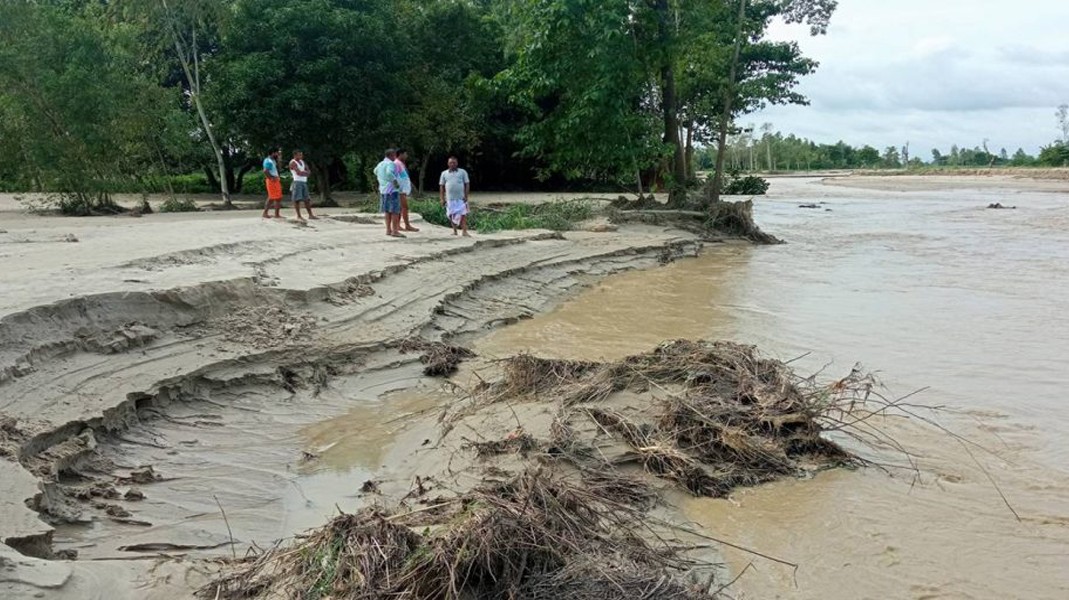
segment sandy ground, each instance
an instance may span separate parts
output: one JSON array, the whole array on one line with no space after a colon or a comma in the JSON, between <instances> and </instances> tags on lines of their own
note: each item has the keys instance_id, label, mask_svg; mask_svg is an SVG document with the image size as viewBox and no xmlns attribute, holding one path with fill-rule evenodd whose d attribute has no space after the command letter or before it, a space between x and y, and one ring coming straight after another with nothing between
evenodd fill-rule
<instances>
[{"instance_id":1,"label":"sandy ground","mask_svg":"<svg viewBox=\"0 0 1069 600\"><path fill-rule=\"evenodd\" d=\"M484 192L474 191L471 196L473 204L480 205L525 203L534 204L563 200L587 199L592 198L610 200L615 199L622 194L596 193L574 193L568 192L554 193L532 192ZM34 217L27 211L30 206L46 206L46 198L38 194L22 194L0 193L0 214L9 213L0 219L16 219L18 213L24 218ZM335 192L333 196L336 203L343 207L360 204L369 200L369 195L350 192ZM204 194L178 194L178 198L189 198L202 207L213 207L221 203L218 196ZM239 195L234 198L234 203L242 208L251 210L262 207L263 199L259 196ZM113 199L119 204L125 207L132 208L139 205L142 197L137 194L118 194ZM150 205L156 208L167 198L163 195L153 194L148 197ZM283 212L288 216L293 216L293 208L287 205ZM433 198L438 192L429 192ZM313 198L313 203L318 202L318 198ZM667 198L666 194L659 195ZM329 212L334 209L325 209Z\"/></svg>"},{"instance_id":2,"label":"sandy ground","mask_svg":"<svg viewBox=\"0 0 1069 600\"><path fill-rule=\"evenodd\" d=\"M216 510L202 503L221 487L205 470L181 478L182 488L140 504L132 489L160 478L142 467L160 458L122 451L124 443L168 457L180 454L181 440L139 439L140 424L162 416L167 423L206 422L200 413L183 415L182 408L256 398L268 403L241 414L253 414L288 401L287 409L249 427L253 438L281 422L291 429L343 411L353 402L344 390L374 389L372 396L401 384L367 380L369 373L394 373L417 358L397 352L398 343L414 335L433 340L470 334L532 315L585 285L589 277L653 265L697 252L699 245L690 235L638 225L611 232L507 232L464 239L418 221L424 230L402 240L385 237L380 217L333 211L311 224L261 219L248 211L86 218L78 219L0 211L0 255L5 263L0 296L0 480L0 596L7 598L183 598L204 579L204 564L183 559L189 552L220 547L221 523L204 525L205 514ZM256 444L239 443L252 449L248 480L274 490L293 465L255 453ZM294 523L276 523L280 504L243 507L227 499L237 525L270 522L284 535L293 534ZM71 528L101 532L111 543L71 544ZM49 561L55 551L71 549L96 560ZM326 379L338 379L334 400L321 398L318 389ZM197 440L211 457L211 443L234 445L233 435ZM193 488L200 504L184 503L183 491ZM316 388L303 396L288 390ZM59 526L65 541L54 539Z\"/></svg>"}]
</instances>

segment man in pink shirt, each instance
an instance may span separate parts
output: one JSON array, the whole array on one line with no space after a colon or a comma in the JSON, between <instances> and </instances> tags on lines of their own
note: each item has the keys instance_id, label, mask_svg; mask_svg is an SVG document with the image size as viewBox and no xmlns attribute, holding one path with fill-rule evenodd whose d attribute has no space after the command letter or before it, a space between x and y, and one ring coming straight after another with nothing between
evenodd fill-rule
<instances>
[{"instance_id":1,"label":"man in pink shirt","mask_svg":"<svg viewBox=\"0 0 1069 600\"><path fill-rule=\"evenodd\" d=\"M401 217L404 223L404 230L410 232L416 232L420 229L411 226L409 219L408 198L412 190L412 183L407 168L407 151L404 149L399 149L396 153L395 164L397 167L400 197Z\"/></svg>"}]
</instances>

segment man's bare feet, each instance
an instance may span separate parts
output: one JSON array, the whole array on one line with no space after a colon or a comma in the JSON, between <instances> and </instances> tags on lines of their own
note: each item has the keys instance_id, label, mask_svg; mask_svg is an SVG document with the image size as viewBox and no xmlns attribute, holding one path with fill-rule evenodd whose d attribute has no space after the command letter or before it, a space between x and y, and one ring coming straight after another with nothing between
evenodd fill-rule
<instances>
[{"instance_id":1,"label":"man's bare feet","mask_svg":"<svg viewBox=\"0 0 1069 600\"><path fill-rule=\"evenodd\" d=\"M416 232L421 231L417 228L413 227L409 225L406 225L404 230L407 231L412 232Z\"/></svg>"},{"instance_id":2,"label":"man's bare feet","mask_svg":"<svg viewBox=\"0 0 1069 600\"><path fill-rule=\"evenodd\" d=\"M469 233L467 232L462 233L463 237L471 237Z\"/></svg>"},{"instance_id":3,"label":"man's bare feet","mask_svg":"<svg viewBox=\"0 0 1069 600\"><path fill-rule=\"evenodd\" d=\"M407 237L399 232L394 232L389 235L392 237L399 238L403 238Z\"/></svg>"},{"instance_id":4,"label":"man's bare feet","mask_svg":"<svg viewBox=\"0 0 1069 600\"><path fill-rule=\"evenodd\" d=\"M308 218L310 219L308 220L317 220L320 218L314 215L310 215Z\"/></svg>"}]
</instances>

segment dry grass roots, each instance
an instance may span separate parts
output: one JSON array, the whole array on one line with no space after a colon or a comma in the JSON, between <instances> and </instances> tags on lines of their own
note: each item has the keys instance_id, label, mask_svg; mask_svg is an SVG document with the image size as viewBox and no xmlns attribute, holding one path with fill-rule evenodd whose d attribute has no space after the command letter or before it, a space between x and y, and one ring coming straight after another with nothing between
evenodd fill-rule
<instances>
[{"instance_id":1,"label":"dry grass roots","mask_svg":"<svg viewBox=\"0 0 1069 600\"><path fill-rule=\"evenodd\" d=\"M561 415L554 424L554 439L549 442L527 441L525 452L537 447L568 455L578 464L589 463L591 445L575 438L572 423L582 418L592 419L602 431L625 441L632 451L613 463L635 462L657 476L677 482L696 496L723 497L739 486L749 486L786 476L801 476L819 469L855 464L858 460L822 435L841 426L871 382L859 376L824 387L797 377L785 363L761 357L754 347L727 342L677 341L663 344L651 352L608 363L554 360L522 355L504 360L502 380L481 390L466 409L470 412L487 403L522 400L557 401ZM648 393L657 399L654 406L626 414L603 404L612 394L625 390ZM510 451L516 441L485 442L477 448L481 456Z\"/></svg>"},{"instance_id":2,"label":"dry grass roots","mask_svg":"<svg viewBox=\"0 0 1069 600\"><path fill-rule=\"evenodd\" d=\"M376 508L337 517L330 524L298 540L290 547L274 549L246 561L242 568L200 590L203 598L252 598L256 597L382 599L395 598L576 600L649 599L685 600L712 597L708 587L686 582L682 574L696 565L684 556L685 549L665 542L649 543L641 533L643 508L609 496L611 489L537 471L527 472L511 480L486 485L451 501L447 511L390 514Z\"/></svg>"},{"instance_id":3,"label":"dry grass roots","mask_svg":"<svg viewBox=\"0 0 1069 600\"><path fill-rule=\"evenodd\" d=\"M420 360L425 366L423 372L426 376L437 377L447 377L457 371L459 363L475 356L474 352L464 347L450 345L440 342L431 342L418 338L410 338L401 343L400 349L402 353L421 352Z\"/></svg>"}]
</instances>

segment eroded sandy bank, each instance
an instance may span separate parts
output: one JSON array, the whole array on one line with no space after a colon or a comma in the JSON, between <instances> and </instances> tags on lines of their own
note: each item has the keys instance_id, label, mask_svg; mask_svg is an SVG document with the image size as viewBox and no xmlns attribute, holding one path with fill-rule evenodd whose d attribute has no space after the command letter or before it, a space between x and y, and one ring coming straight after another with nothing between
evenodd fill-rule
<instances>
[{"instance_id":1,"label":"eroded sandy bank","mask_svg":"<svg viewBox=\"0 0 1069 600\"><path fill-rule=\"evenodd\" d=\"M217 433L195 441L209 455L212 443L251 447L253 454L237 458L267 491L284 484L294 455L277 458L227 434L226 420L236 413L251 415L266 407L287 406L283 422L292 427L345 412L347 393L321 394L328 381L375 396L411 382L375 380L377 372L417 378L416 355L401 353L400 342L415 337L433 340L458 337L526 317L549 306L594 277L620 270L645 267L696 253L700 244L691 235L638 225L607 233L514 232L462 240L432 226L402 241L386 239L374 218L323 219L305 228L291 223L261 221L247 213L202 215L4 223L0 249L8 263L0 305L0 450L5 488L0 496L0 538L5 542L0 590L8 597L31 597L45 589L53 597L183 597L202 577L196 564L156 560L158 552L178 556L221 547L227 538L225 523L211 507L212 474L145 471L157 455L180 456L190 438L145 435L145 423L198 424ZM258 508L227 499L235 523L270 521L280 536L291 534L280 494L268 494ZM140 488L171 480L199 502L184 502L180 491L139 498ZM12 553L12 548L32 556L51 557L56 550L76 550L95 561L46 562ZM271 413L245 431L268 437L282 433L264 428L279 416ZM73 543L71 528L99 533ZM227 404L240 398L254 398L254 407ZM64 540L54 540L54 525L64 527ZM167 583L134 589L158 578Z\"/></svg>"}]
</instances>

